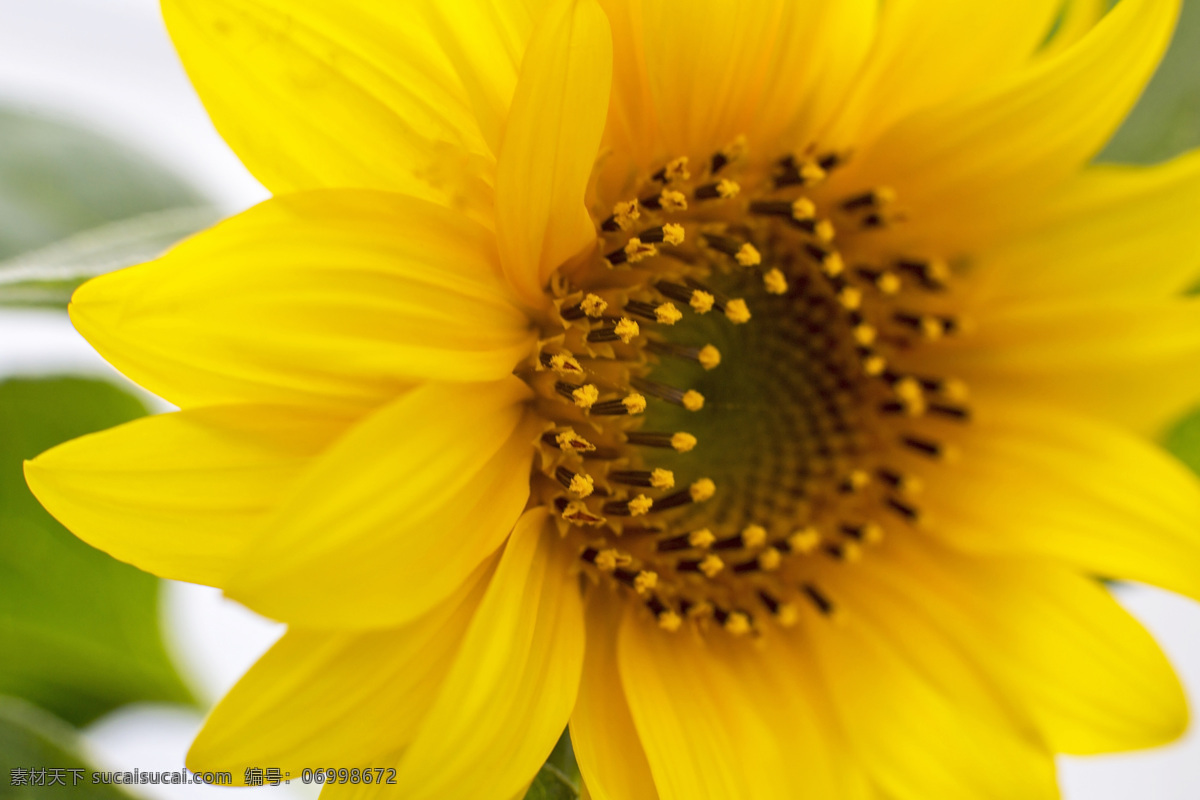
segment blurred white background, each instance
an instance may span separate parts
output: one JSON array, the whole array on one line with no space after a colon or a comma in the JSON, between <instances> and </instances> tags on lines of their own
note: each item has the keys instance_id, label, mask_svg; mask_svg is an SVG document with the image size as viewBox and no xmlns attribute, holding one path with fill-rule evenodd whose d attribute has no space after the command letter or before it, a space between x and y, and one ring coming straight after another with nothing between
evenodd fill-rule
<instances>
[{"instance_id":1,"label":"blurred white background","mask_svg":"<svg viewBox=\"0 0 1200 800\"><path fill-rule=\"evenodd\" d=\"M130 145L190 181L225 211L236 211L263 199L267 193L248 175L214 131L178 63L161 22L157 0L0 0L0 105L22 108L84 125ZM199 696L214 702L283 631L207 588L164 581L164 629L180 668ZM1193 731L1184 741L1156 751L1101 758L1062 759L1062 782L1067 800L1197 800L1200 796L1200 734ZM92 760L104 769L178 770L188 745L201 722L200 716L171 706L126 708L98 721L85 732ZM61 313L0 311L0 378L15 375L49 375L68 370L121 380L74 331ZM1181 674L1192 698L1200 698L1200 604L1143 587L1122 587L1119 597L1157 635ZM171 800L229 797L234 793L281 799L316 796L315 788L297 784L257 789L143 786L133 789L144 797Z\"/></svg>"}]
</instances>

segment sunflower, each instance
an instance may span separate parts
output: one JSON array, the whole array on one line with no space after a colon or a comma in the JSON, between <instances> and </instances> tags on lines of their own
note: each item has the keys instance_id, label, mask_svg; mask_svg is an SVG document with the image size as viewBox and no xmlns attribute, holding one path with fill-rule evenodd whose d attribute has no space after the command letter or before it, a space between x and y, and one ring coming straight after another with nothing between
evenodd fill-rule
<instances>
[{"instance_id":1,"label":"sunflower","mask_svg":"<svg viewBox=\"0 0 1200 800\"><path fill-rule=\"evenodd\" d=\"M384 767L391 783L326 786L329 797L381 792L407 798L519 798L567 723L589 794L598 800L1056 798L1054 757L1156 746L1181 734L1188 716L1181 688L1157 644L1113 600L1099 577L1143 581L1200 598L1200 490L1194 477L1146 439L1200 398L1200 315L1184 291L1200 273L1200 154L1146 170L1088 164L1134 103L1170 39L1178 0L1125 0L1104 16L1088 3L933 0L419 0L163 0L170 34L219 131L275 197L148 262L86 283L70 305L75 327L120 371L182 409L61 445L27 464L28 484L50 511L86 542L163 577L208 584L290 628L214 710L188 756L193 769Z\"/></svg>"}]
</instances>

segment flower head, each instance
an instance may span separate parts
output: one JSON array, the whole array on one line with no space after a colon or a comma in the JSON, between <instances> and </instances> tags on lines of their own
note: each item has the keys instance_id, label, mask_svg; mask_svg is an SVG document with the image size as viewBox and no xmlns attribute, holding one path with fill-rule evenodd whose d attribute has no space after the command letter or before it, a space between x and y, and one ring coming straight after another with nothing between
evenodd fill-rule
<instances>
[{"instance_id":1,"label":"flower head","mask_svg":"<svg viewBox=\"0 0 1200 800\"><path fill-rule=\"evenodd\" d=\"M183 58L220 131L277 197L143 265L89 282L71 304L76 327L120 370L183 409L60 446L27 465L30 487L82 539L160 575L210 584L291 628L215 710L189 757L196 767L336 764L395 767L399 797L518 796L567 722L592 798L948 797L1055 797L1053 754L1104 752L1167 742L1184 726L1183 694L1159 649L1092 576L1134 578L1200 597L1200 488L1188 472L1139 437L1200 397L1196 303L1178 295L1196 277L1199 239L1184 202L1200 195L1200 163L1194 155L1149 171L1085 166L1134 102L1168 41L1176 0L1126 0L1092 26L1054 0L1012 3L559 0L389 3L166 0L164 11Z\"/></svg>"}]
</instances>

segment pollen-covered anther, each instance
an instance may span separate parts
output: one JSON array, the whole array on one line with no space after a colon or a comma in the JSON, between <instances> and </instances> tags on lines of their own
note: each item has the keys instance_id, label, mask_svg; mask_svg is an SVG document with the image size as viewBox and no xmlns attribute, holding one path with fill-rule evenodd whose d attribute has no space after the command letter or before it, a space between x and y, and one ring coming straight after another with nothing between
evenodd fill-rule
<instances>
[{"instance_id":1,"label":"pollen-covered anther","mask_svg":"<svg viewBox=\"0 0 1200 800\"><path fill-rule=\"evenodd\" d=\"M698 290L693 292L689 301L689 305L699 314L704 314L711 310L715 304L715 298L711 293L704 291Z\"/></svg>"},{"instance_id":2,"label":"pollen-covered anther","mask_svg":"<svg viewBox=\"0 0 1200 800\"><path fill-rule=\"evenodd\" d=\"M638 415L644 413L646 406L646 398L641 394L634 392L622 398L595 404L591 409L592 416L611 416Z\"/></svg>"},{"instance_id":3,"label":"pollen-covered anther","mask_svg":"<svg viewBox=\"0 0 1200 800\"><path fill-rule=\"evenodd\" d=\"M621 202L615 204L611 215L602 222L601 229L607 232L630 229L640 216L640 209L637 198L629 201Z\"/></svg>"},{"instance_id":4,"label":"pollen-covered anther","mask_svg":"<svg viewBox=\"0 0 1200 800\"><path fill-rule=\"evenodd\" d=\"M853 470L844 478L839 487L843 493L853 494L858 492L865 488L870 482L870 473L861 469Z\"/></svg>"},{"instance_id":5,"label":"pollen-covered anther","mask_svg":"<svg viewBox=\"0 0 1200 800\"><path fill-rule=\"evenodd\" d=\"M622 317L613 326L594 329L588 333L587 340L593 343L609 342L619 340L627 344L641 333L638 323L628 317Z\"/></svg>"},{"instance_id":6,"label":"pollen-covered anther","mask_svg":"<svg viewBox=\"0 0 1200 800\"><path fill-rule=\"evenodd\" d=\"M761 253L751 244L726 236L715 234L704 234L703 238L705 244L713 249L732 257L740 266L747 267L758 266L762 261Z\"/></svg>"},{"instance_id":7,"label":"pollen-covered anther","mask_svg":"<svg viewBox=\"0 0 1200 800\"><path fill-rule=\"evenodd\" d=\"M883 537L883 530L878 524L871 522L860 524L854 524L844 523L839 526L839 530L845 535L858 542L869 544L876 544L882 541Z\"/></svg>"},{"instance_id":8,"label":"pollen-covered anther","mask_svg":"<svg viewBox=\"0 0 1200 800\"><path fill-rule=\"evenodd\" d=\"M646 570L642 570L634 577L633 586L636 592L640 595L645 595L657 587L659 580L658 574L652 571Z\"/></svg>"},{"instance_id":9,"label":"pollen-covered anther","mask_svg":"<svg viewBox=\"0 0 1200 800\"><path fill-rule=\"evenodd\" d=\"M647 258L657 255L658 249L655 243L651 242L645 242L639 237L632 237L627 243L623 250L626 259L629 263L634 264L638 263Z\"/></svg>"},{"instance_id":10,"label":"pollen-covered anther","mask_svg":"<svg viewBox=\"0 0 1200 800\"><path fill-rule=\"evenodd\" d=\"M608 306L607 302L597 295L588 293L580 303L582 309L588 317L595 318L601 318Z\"/></svg>"},{"instance_id":11,"label":"pollen-covered anther","mask_svg":"<svg viewBox=\"0 0 1200 800\"><path fill-rule=\"evenodd\" d=\"M744 299L734 299L725 304L725 315L733 324L743 324L749 321L751 317L749 308Z\"/></svg>"},{"instance_id":12,"label":"pollen-covered anther","mask_svg":"<svg viewBox=\"0 0 1200 800\"><path fill-rule=\"evenodd\" d=\"M550 369L559 375L568 376L580 376L584 374L584 370L580 364L572 355L565 353L561 353L553 354L543 353L541 357L541 362L543 366Z\"/></svg>"},{"instance_id":13,"label":"pollen-covered anther","mask_svg":"<svg viewBox=\"0 0 1200 800\"><path fill-rule=\"evenodd\" d=\"M625 434L626 442L632 445L660 448L670 448L682 453L689 452L696 447L697 441L695 436L686 432L677 432L672 434L632 431Z\"/></svg>"},{"instance_id":14,"label":"pollen-covered anther","mask_svg":"<svg viewBox=\"0 0 1200 800\"><path fill-rule=\"evenodd\" d=\"M635 497L625 500L608 502L603 506L604 513L616 516L627 516L631 517L642 516L648 513L654 505L654 501L644 494L640 494Z\"/></svg>"},{"instance_id":15,"label":"pollen-covered anther","mask_svg":"<svg viewBox=\"0 0 1200 800\"><path fill-rule=\"evenodd\" d=\"M656 615L657 624L662 630L673 633L678 631L682 625L683 619L678 613L670 609L665 609Z\"/></svg>"},{"instance_id":16,"label":"pollen-covered anther","mask_svg":"<svg viewBox=\"0 0 1200 800\"><path fill-rule=\"evenodd\" d=\"M721 355L719 350L714 346L710 344L704 346L698 351L697 360L705 370L712 370L721 364Z\"/></svg>"},{"instance_id":17,"label":"pollen-covered anther","mask_svg":"<svg viewBox=\"0 0 1200 800\"><path fill-rule=\"evenodd\" d=\"M689 488L689 494L692 501L698 503L706 501L714 495L716 490L716 485L711 479L703 478L692 483Z\"/></svg>"},{"instance_id":18,"label":"pollen-covered anther","mask_svg":"<svg viewBox=\"0 0 1200 800\"><path fill-rule=\"evenodd\" d=\"M725 564L723 560L715 554L710 553L696 563L696 569L710 579L714 578L724 570Z\"/></svg>"},{"instance_id":19,"label":"pollen-covered anther","mask_svg":"<svg viewBox=\"0 0 1200 800\"><path fill-rule=\"evenodd\" d=\"M570 399L578 407L585 410L591 409L599 399L599 389L593 384L576 385L563 382L557 382L556 389L559 393Z\"/></svg>"},{"instance_id":20,"label":"pollen-covered anther","mask_svg":"<svg viewBox=\"0 0 1200 800\"><path fill-rule=\"evenodd\" d=\"M593 514L582 501L572 501L562 506L561 515L564 520L574 525L581 526L599 526L606 522L604 517Z\"/></svg>"},{"instance_id":21,"label":"pollen-covered anther","mask_svg":"<svg viewBox=\"0 0 1200 800\"><path fill-rule=\"evenodd\" d=\"M731 634L737 636L746 635L752 631L752 624L749 616L743 612L737 611L733 611L728 614L722 624L725 630Z\"/></svg>"},{"instance_id":22,"label":"pollen-covered anther","mask_svg":"<svg viewBox=\"0 0 1200 800\"><path fill-rule=\"evenodd\" d=\"M759 568L764 571L773 571L779 568L782 562L782 555L779 550L772 547L768 548L758 555L757 560Z\"/></svg>"},{"instance_id":23,"label":"pollen-covered anther","mask_svg":"<svg viewBox=\"0 0 1200 800\"><path fill-rule=\"evenodd\" d=\"M594 480L591 476L581 473L576 473L563 467L558 467L556 471L555 476L562 485L572 494L580 499L588 498L594 491Z\"/></svg>"},{"instance_id":24,"label":"pollen-covered anther","mask_svg":"<svg viewBox=\"0 0 1200 800\"><path fill-rule=\"evenodd\" d=\"M700 392L693 390L688 390L682 395L681 404L686 410L694 412L703 409L705 402L705 398Z\"/></svg>"},{"instance_id":25,"label":"pollen-covered anther","mask_svg":"<svg viewBox=\"0 0 1200 800\"><path fill-rule=\"evenodd\" d=\"M845 286L838 292L837 297L838 301L843 308L851 311L858 310L862 305L863 295L861 290L856 287L850 286Z\"/></svg>"},{"instance_id":26,"label":"pollen-covered anther","mask_svg":"<svg viewBox=\"0 0 1200 800\"><path fill-rule=\"evenodd\" d=\"M592 452L596 451L596 446L586 439L580 436L572 429L568 429L553 435L553 442L560 450L579 453Z\"/></svg>"},{"instance_id":27,"label":"pollen-covered anther","mask_svg":"<svg viewBox=\"0 0 1200 800\"><path fill-rule=\"evenodd\" d=\"M850 197L842 201L841 207L847 211L874 209L893 203L896 199L896 192L891 187L883 186Z\"/></svg>"},{"instance_id":28,"label":"pollen-covered anther","mask_svg":"<svg viewBox=\"0 0 1200 800\"><path fill-rule=\"evenodd\" d=\"M690 180L689 161L688 157L684 156L673 160L653 175L653 179L661 183L671 184Z\"/></svg>"},{"instance_id":29,"label":"pollen-covered anther","mask_svg":"<svg viewBox=\"0 0 1200 800\"><path fill-rule=\"evenodd\" d=\"M608 477L610 481L624 485L641 486L660 489L669 489L675 487L675 474L670 470L659 468L651 470L620 470L609 473Z\"/></svg>"},{"instance_id":30,"label":"pollen-covered anther","mask_svg":"<svg viewBox=\"0 0 1200 800\"><path fill-rule=\"evenodd\" d=\"M608 548L599 551L595 556L594 564L599 569L605 572L611 572L615 570L619 567L628 567L632 562L631 555L625 554L614 548Z\"/></svg>"},{"instance_id":31,"label":"pollen-covered anther","mask_svg":"<svg viewBox=\"0 0 1200 800\"><path fill-rule=\"evenodd\" d=\"M749 548L754 548L761 547L767 541L767 531L761 526L756 524L752 524L745 527L740 534L741 546Z\"/></svg>"},{"instance_id":32,"label":"pollen-covered anther","mask_svg":"<svg viewBox=\"0 0 1200 800\"><path fill-rule=\"evenodd\" d=\"M666 302L654 307L655 318L659 323L667 325L674 325L682 319L683 315L673 303Z\"/></svg>"},{"instance_id":33,"label":"pollen-covered anther","mask_svg":"<svg viewBox=\"0 0 1200 800\"><path fill-rule=\"evenodd\" d=\"M823 540L820 534L815 528L807 527L791 534L786 538L786 542L790 551L794 553L803 554L808 554L814 552Z\"/></svg>"},{"instance_id":34,"label":"pollen-covered anther","mask_svg":"<svg viewBox=\"0 0 1200 800\"><path fill-rule=\"evenodd\" d=\"M707 527L690 532L687 536L687 544L696 549L707 549L711 547L716 540L715 536Z\"/></svg>"},{"instance_id":35,"label":"pollen-covered anther","mask_svg":"<svg viewBox=\"0 0 1200 800\"><path fill-rule=\"evenodd\" d=\"M727 179L722 180L700 186L695 189L693 196L698 200L725 199L731 199L737 196L741 190L740 185L734 181Z\"/></svg>"},{"instance_id":36,"label":"pollen-covered anther","mask_svg":"<svg viewBox=\"0 0 1200 800\"><path fill-rule=\"evenodd\" d=\"M787 293L788 289L788 282L783 272L777 268L772 268L764 274L763 279L764 286L768 293L776 295L782 295Z\"/></svg>"}]
</instances>

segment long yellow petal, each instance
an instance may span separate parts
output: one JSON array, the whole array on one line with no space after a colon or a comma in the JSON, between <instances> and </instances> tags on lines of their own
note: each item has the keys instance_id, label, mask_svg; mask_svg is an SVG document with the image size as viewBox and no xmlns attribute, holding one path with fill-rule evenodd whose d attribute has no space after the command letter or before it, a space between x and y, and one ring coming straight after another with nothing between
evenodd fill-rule
<instances>
[{"instance_id":1,"label":"long yellow petal","mask_svg":"<svg viewBox=\"0 0 1200 800\"><path fill-rule=\"evenodd\" d=\"M889 625L886 617L895 598L872 595L862 583L846 580L828 590L835 593L845 618L842 624L823 619L810 626L815 657L820 666L831 701L840 718L851 746L884 795L895 800L925 800L942 797L966 800L1050 800L1058 798L1052 753L1030 733L1020 728L1021 721L1002 706L971 664L933 628L914 615L903 629Z\"/></svg>"},{"instance_id":2,"label":"long yellow petal","mask_svg":"<svg viewBox=\"0 0 1200 800\"><path fill-rule=\"evenodd\" d=\"M1045 38L1061 8L1061 0L978 0L969 3L958 0L890 0L882 5L877 33L863 69L849 88L844 113L832 137L837 145L865 144L905 117L997 81L1027 64Z\"/></svg>"},{"instance_id":3,"label":"long yellow petal","mask_svg":"<svg viewBox=\"0 0 1200 800\"><path fill-rule=\"evenodd\" d=\"M1089 574L1146 582L1200 599L1200 480L1180 463L1139 437L1070 412L1057 412L1050 408L1010 405L987 412L987 424L962 443L963 459L940 476L936 501L930 504L928 531L953 546L975 553L1046 557Z\"/></svg>"},{"instance_id":4,"label":"long yellow petal","mask_svg":"<svg viewBox=\"0 0 1200 800\"><path fill-rule=\"evenodd\" d=\"M25 474L31 490L48 510L78 537L117 558L166 578L218 586L240 564L239 558L282 497L308 466L353 420L288 407L242 406L196 409L139 420L62 444L25 463Z\"/></svg>"},{"instance_id":5,"label":"long yellow petal","mask_svg":"<svg viewBox=\"0 0 1200 800\"><path fill-rule=\"evenodd\" d=\"M489 194L488 184L475 175L490 176L495 165L469 94L453 64L427 25L415 24L411 6L374 0L348 0L335 4L314 0L163 0L163 12L171 36L190 76L217 128L255 176L275 193L317 188L356 187L387 189L445 201Z\"/></svg>"},{"instance_id":6,"label":"long yellow petal","mask_svg":"<svg viewBox=\"0 0 1200 800\"><path fill-rule=\"evenodd\" d=\"M618 639L618 661L626 698L660 796L664 800L725 800L796 796L844 798L828 745L833 736L797 685L797 667L790 652L767 640L754 646L720 632L702 638L689 631L666 633L641 608L633 608L622 624Z\"/></svg>"},{"instance_id":7,"label":"long yellow petal","mask_svg":"<svg viewBox=\"0 0 1200 800\"><path fill-rule=\"evenodd\" d=\"M528 499L533 433L522 422L527 387L515 377L493 385L425 385L372 415L338 442L298 481L259 537L245 552L246 561L225 587L229 595L268 616L307 626L373 627L399 624L418 616L451 594L507 537Z\"/></svg>"},{"instance_id":8,"label":"long yellow petal","mask_svg":"<svg viewBox=\"0 0 1200 800\"><path fill-rule=\"evenodd\" d=\"M1200 399L1200 371L1195 368L1200 355L1200 299L1191 297L1138 302L1112 298L1085 304L1066 302L1005 306L975 310L976 332L959 347L938 354L937 368L966 380L978 397L995 405L1037 397L1042 402L1104 417L1149 434L1156 434L1179 414L1191 409Z\"/></svg>"},{"instance_id":9,"label":"long yellow petal","mask_svg":"<svg viewBox=\"0 0 1200 800\"><path fill-rule=\"evenodd\" d=\"M1031 719L1050 748L1060 753L1093 754L1158 746L1177 738L1186 727L1188 714L1184 693L1167 659L1148 632L1122 608L1098 582L1058 566L1030 560L966 557L927 543L912 542L894 549L889 558L865 561L863 579L886 584L913 604L880 604L888 624L907 631L911 614L920 613L977 662L999 689Z\"/></svg>"},{"instance_id":10,"label":"long yellow petal","mask_svg":"<svg viewBox=\"0 0 1200 800\"><path fill-rule=\"evenodd\" d=\"M579 694L570 722L570 736L585 784L593 800L659 800L653 778L629 710L628 702L620 680L616 650L618 625L622 615L620 606L604 587L588 602L586 623L587 645Z\"/></svg>"},{"instance_id":11,"label":"long yellow petal","mask_svg":"<svg viewBox=\"0 0 1200 800\"><path fill-rule=\"evenodd\" d=\"M1200 277L1200 225L1196 225L1196 210L1200 205L1200 150L1154 167L1103 165L1093 166L1043 201L1032 197L1026 221L1011 231L995 248L980 255L974 266L988 304L1018 303L1051 299L1148 298L1175 295L1191 287Z\"/></svg>"},{"instance_id":12,"label":"long yellow petal","mask_svg":"<svg viewBox=\"0 0 1200 800\"><path fill-rule=\"evenodd\" d=\"M421 729L399 762L395 796L411 800L438 800L449 797L507 800L532 779L560 736L576 698L584 654L584 619L573 549L564 545L544 509L528 511L517 525L474 620Z\"/></svg>"},{"instance_id":13,"label":"long yellow petal","mask_svg":"<svg viewBox=\"0 0 1200 800\"><path fill-rule=\"evenodd\" d=\"M544 305L543 287L554 269L595 242L596 231L585 203L585 194L603 134L612 76L612 44L607 19L595 0L560 0L543 16L527 48L501 150L497 175L497 225L504 269L514 287L530 305Z\"/></svg>"},{"instance_id":14,"label":"long yellow petal","mask_svg":"<svg viewBox=\"0 0 1200 800\"><path fill-rule=\"evenodd\" d=\"M908 221L894 232L896 246L928 248L949 257L993 239L1023 214L1031 199L1063 183L1095 155L1127 114L1165 51L1178 14L1180 0L1129 0L1120 4L1074 47L974 92L915 114L896 124L836 177L842 190L852 193L886 184L897 191Z\"/></svg>"},{"instance_id":15,"label":"long yellow petal","mask_svg":"<svg viewBox=\"0 0 1200 800\"><path fill-rule=\"evenodd\" d=\"M188 767L196 771L230 771L240 778L247 767L278 766L297 780L302 770L327 766L392 767L394 754L411 742L455 658L495 563L486 563L447 600L405 626L362 632L290 629L236 684L210 714L188 754Z\"/></svg>"},{"instance_id":16,"label":"long yellow petal","mask_svg":"<svg viewBox=\"0 0 1200 800\"><path fill-rule=\"evenodd\" d=\"M393 398L404 387L423 380L473 381L502 379L528 353L534 338L527 319L507 297L491 232L462 215L417 199L362 190L306 193L270 200L183 243L159 260L93 279L75 293L70 310L75 327L114 365L143 386L181 406L236 402L329 404L373 406Z\"/></svg>"}]
</instances>

